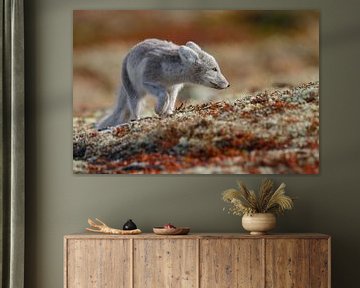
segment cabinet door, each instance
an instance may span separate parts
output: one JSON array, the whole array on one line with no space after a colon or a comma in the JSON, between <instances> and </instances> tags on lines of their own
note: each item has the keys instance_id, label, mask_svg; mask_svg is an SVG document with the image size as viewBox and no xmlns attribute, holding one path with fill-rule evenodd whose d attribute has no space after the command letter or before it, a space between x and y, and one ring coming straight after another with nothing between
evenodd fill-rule
<instances>
[{"instance_id":1,"label":"cabinet door","mask_svg":"<svg viewBox=\"0 0 360 288\"><path fill-rule=\"evenodd\" d=\"M326 239L312 239L310 242L310 288L326 288L330 287L330 264L330 240Z\"/></svg>"},{"instance_id":2,"label":"cabinet door","mask_svg":"<svg viewBox=\"0 0 360 288\"><path fill-rule=\"evenodd\" d=\"M197 287L197 240L191 239L140 239L134 241L134 288L150 288L161 287L172 288L177 287L181 288L185 287L188 288Z\"/></svg>"},{"instance_id":3,"label":"cabinet door","mask_svg":"<svg viewBox=\"0 0 360 288\"><path fill-rule=\"evenodd\" d=\"M266 239L266 287L269 288L273 287L276 288L286 288L290 287L294 288L298 287L299 288L309 287L309 272L310 268L309 264L309 240L303 239Z\"/></svg>"},{"instance_id":4,"label":"cabinet door","mask_svg":"<svg viewBox=\"0 0 360 288\"><path fill-rule=\"evenodd\" d=\"M109 240L101 239L97 240L81 239L68 239L66 252L67 254L67 267L65 281L65 287L70 288L127 288L131 287L131 251L130 240Z\"/></svg>"},{"instance_id":5,"label":"cabinet door","mask_svg":"<svg viewBox=\"0 0 360 288\"><path fill-rule=\"evenodd\" d=\"M225 288L256 288L263 287L264 283L263 242L259 239L205 239L200 241L200 287Z\"/></svg>"}]
</instances>

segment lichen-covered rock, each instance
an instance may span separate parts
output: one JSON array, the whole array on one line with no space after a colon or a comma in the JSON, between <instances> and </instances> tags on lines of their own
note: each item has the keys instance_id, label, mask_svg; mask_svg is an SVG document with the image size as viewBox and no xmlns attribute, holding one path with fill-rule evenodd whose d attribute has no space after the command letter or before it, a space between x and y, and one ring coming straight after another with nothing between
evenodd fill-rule
<instances>
[{"instance_id":1,"label":"lichen-covered rock","mask_svg":"<svg viewBox=\"0 0 360 288\"><path fill-rule=\"evenodd\" d=\"M94 119L74 119L73 143L74 173L116 173L120 174L187 173L209 174L214 173L238 174L249 173L261 174L288 173L315 174L319 172L319 82L312 82L289 89L280 89L242 97L236 101L209 103L179 107L174 115L166 118L151 117L145 118L101 132L96 131L94 127Z\"/></svg>"}]
</instances>

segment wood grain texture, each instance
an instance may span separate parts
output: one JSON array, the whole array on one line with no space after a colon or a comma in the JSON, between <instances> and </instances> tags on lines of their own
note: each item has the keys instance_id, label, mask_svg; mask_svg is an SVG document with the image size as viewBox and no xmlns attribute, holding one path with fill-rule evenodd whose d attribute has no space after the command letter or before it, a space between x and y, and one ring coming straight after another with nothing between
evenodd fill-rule
<instances>
[{"instance_id":1,"label":"wood grain texture","mask_svg":"<svg viewBox=\"0 0 360 288\"><path fill-rule=\"evenodd\" d=\"M170 239L207 239L211 238L218 239L328 239L331 237L325 234L313 233L301 233L277 234L255 235L251 235L248 233L191 233L187 235L172 235ZM144 233L137 235L111 235L96 233L85 232L85 233L74 234L66 235L64 239L169 239L169 236L165 235L157 235L153 233Z\"/></svg>"},{"instance_id":2,"label":"wood grain texture","mask_svg":"<svg viewBox=\"0 0 360 288\"><path fill-rule=\"evenodd\" d=\"M329 287L328 283L330 271L330 261L329 241L322 239L315 239L310 241L310 287L313 288L325 288Z\"/></svg>"},{"instance_id":3,"label":"wood grain texture","mask_svg":"<svg viewBox=\"0 0 360 288\"><path fill-rule=\"evenodd\" d=\"M168 287L174 288L179 287L196 288L197 286L197 241L190 239L171 239L134 240L134 271L136 271L134 275L134 288L141 288Z\"/></svg>"},{"instance_id":4,"label":"wood grain texture","mask_svg":"<svg viewBox=\"0 0 360 288\"><path fill-rule=\"evenodd\" d=\"M195 288L234 288L238 287L245 288L289 288L327 288L331 288L331 256L330 237L322 234L300 234L272 235L252 236L241 234L207 234L203 233L180 236L159 236L152 234L135 235L131 236L103 235L66 235L64 241L64 288L100 287L113 288L148 288L176 287Z\"/></svg>"},{"instance_id":5,"label":"wood grain texture","mask_svg":"<svg viewBox=\"0 0 360 288\"><path fill-rule=\"evenodd\" d=\"M277 288L286 288L290 287L295 288L300 288L309 287L310 279L309 271L310 269L310 255L309 246L310 241L305 239L290 239L286 240L282 239L277 240L271 239L266 239L266 251L265 260L266 274L266 287L268 288L272 287Z\"/></svg>"},{"instance_id":6,"label":"wood grain texture","mask_svg":"<svg viewBox=\"0 0 360 288\"><path fill-rule=\"evenodd\" d=\"M263 247L261 239L213 239L205 240L205 239L201 241L200 248L200 287L227 288L235 288L239 287L254 288L258 288L263 287L264 283L263 274L262 276L264 262L263 261Z\"/></svg>"},{"instance_id":7,"label":"wood grain texture","mask_svg":"<svg viewBox=\"0 0 360 288\"><path fill-rule=\"evenodd\" d=\"M67 270L65 282L65 287L68 288L127 288L131 287L131 257L130 240L71 240L67 239Z\"/></svg>"}]
</instances>

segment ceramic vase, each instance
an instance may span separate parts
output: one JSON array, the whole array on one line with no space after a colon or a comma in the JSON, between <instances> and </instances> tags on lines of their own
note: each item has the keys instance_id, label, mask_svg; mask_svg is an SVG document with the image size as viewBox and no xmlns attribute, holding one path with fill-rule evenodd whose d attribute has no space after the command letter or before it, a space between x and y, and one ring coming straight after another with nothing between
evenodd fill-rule
<instances>
[{"instance_id":1,"label":"ceramic vase","mask_svg":"<svg viewBox=\"0 0 360 288\"><path fill-rule=\"evenodd\" d=\"M274 214L272 213L254 213L256 214L248 215L243 215L242 220L242 225L245 230L249 231L251 235L262 235L275 228L276 224L276 218Z\"/></svg>"}]
</instances>

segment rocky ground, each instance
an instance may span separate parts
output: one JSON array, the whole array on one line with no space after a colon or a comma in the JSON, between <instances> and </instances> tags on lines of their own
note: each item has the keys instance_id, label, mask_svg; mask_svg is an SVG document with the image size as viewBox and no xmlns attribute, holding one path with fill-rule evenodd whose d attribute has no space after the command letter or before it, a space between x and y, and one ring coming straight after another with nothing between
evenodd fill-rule
<instances>
[{"instance_id":1,"label":"rocky ground","mask_svg":"<svg viewBox=\"0 0 360 288\"><path fill-rule=\"evenodd\" d=\"M311 82L295 87L280 88L242 97L236 100L178 107L175 114L167 118L149 117L100 132L94 128L95 118L74 118L73 143L74 173L119 174L222 174L319 174L319 82Z\"/></svg>"}]
</instances>

